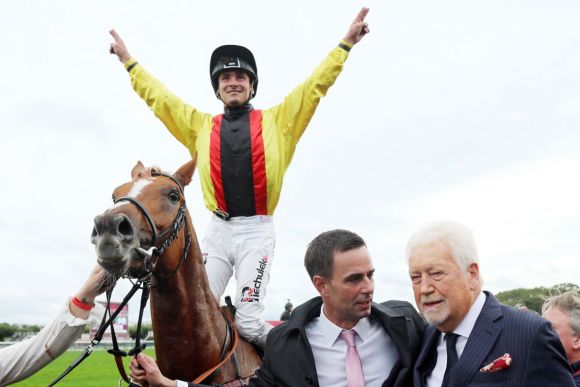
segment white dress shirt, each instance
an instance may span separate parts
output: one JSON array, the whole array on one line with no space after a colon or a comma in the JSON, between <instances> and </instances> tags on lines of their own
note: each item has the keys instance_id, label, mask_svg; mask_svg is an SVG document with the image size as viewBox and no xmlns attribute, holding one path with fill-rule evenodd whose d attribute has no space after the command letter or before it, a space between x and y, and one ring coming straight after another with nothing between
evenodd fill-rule
<instances>
[{"instance_id":1,"label":"white dress shirt","mask_svg":"<svg viewBox=\"0 0 580 387\"><path fill-rule=\"evenodd\" d=\"M461 322L453 332L459 336L457 339L456 348L458 359L460 358L479 315L485 303L486 299L485 292L481 291L465 318ZM426 383L426 387L441 387L447 363L447 355L446 344L444 338L445 334L441 334L437 347L437 363L431 374L427 378Z\"/></svg>"},{"instance_id":2,"label":"white dress shirt","mask_svg":"<svg viewBox=\"0 0 580 387\"><path fill-rule=\"evenodd\" d=\"M51 323L46 325L38 334L26 340L9 346L0 350L0 386L13 383L24 379L38 371L64 352L79 338L87 324L99 324L105 310L103 306L97 303L91 311L87 320L80 319L71 314L69 307L70 299L61 309L58 315Z\"/></svg>"},{"instance_id":3,"label":"white dress shirt","mask_svg":"<svg viewBox=\"0 0 580 387\"><path fill-rule=\"evenodd\" d=\"M343 329L331 322L324 313L324 304L319 316L308 323L305 328L306 334L312 349L320 387L347 387L345 364L347 345L339 336ZM399 358L398 352L390 337L379 323L372 317L361 319L352 329L356 331L355 342L361 361L366 387L380 387L389 375L393 367Z\"/></svg>"}]
</instances>

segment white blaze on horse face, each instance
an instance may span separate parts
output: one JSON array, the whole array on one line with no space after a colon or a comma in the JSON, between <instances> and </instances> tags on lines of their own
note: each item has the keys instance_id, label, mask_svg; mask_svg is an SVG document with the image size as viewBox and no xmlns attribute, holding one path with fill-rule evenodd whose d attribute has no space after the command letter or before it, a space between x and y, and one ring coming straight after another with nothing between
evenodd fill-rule
<instances>
[{"instance_id":1,"label":"white blaze on horse face","mask_svg":"<svg viewBox=\"0 0 580 387\"><path fill-rule=\"evenodd\" d=\"M134 183L130 191L127 195L128 196L135 198L139 195L143 188L152 182L151 180L144 179L140 179Z\"/></svg>"},{"instance_id":2,"label":"white blaze on horse face","mask_svg":"<svg viewBox=\"0 0 580 387\"><path fill-rule=\"evenodd\" d=\"M138 196L144 188L145 187L153 181L146 179L139 179L138 181L134 182L129 193L126 196L134 198L137 198ZM128 203L129 202L123 201L119 202L118 202L112 207L115 208Z\"/></svg>"}]
</instances>

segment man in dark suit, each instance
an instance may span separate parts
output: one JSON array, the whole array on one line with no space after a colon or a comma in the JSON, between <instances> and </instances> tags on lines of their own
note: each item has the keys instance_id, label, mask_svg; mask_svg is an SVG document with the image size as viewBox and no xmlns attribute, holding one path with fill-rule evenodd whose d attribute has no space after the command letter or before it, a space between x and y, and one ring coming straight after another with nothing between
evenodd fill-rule
<instances>
[{"instance_id":1,"label":"man in dark suit","mask_svg":"<svg viewBox=\"0 0 580 387\"><path fill-rule=\"evenodd\" d=\"M490 292L483 292L475 244L472 234L465 226L452 222L441 222L428 225L412 236L407 247L407 256L416 304L430 324L425 331L422 350L416 362L414 372L414 386L419 387L513 386L561 387L574 385L561 342L547 321L529 311L519 310L500 304Z\"/></svg>"},{"instance_id":2,"label":"man in dark suit","mask_svg":"<svg viewBox=\"0 0 580 387\"><path fill-rule=\"evenodd\" d=\"M388 301L382 304L372 302L374 287L374 268L364 240L354 233L343 230L334 230L320 234L309 244L305 258L305 265L312 281L320 295L294 309L289 321L272 329L268 336L265 351L264 363L250 383L254 387L286 386L357 387L407 387L412 385L412 373L414 361L420 349L422 332L425 324L411 304L401 301ZM137 360L130 365L133 376L139 382L148 381L151 386L180 386L182 382L163 380L153 360L145 355L139 354ZM359 373L355 376L350 370L357 367ZM352 343L347 337L351 333ZM356 352L356 358L349 357Z\"/></svg>"}]
</instances>

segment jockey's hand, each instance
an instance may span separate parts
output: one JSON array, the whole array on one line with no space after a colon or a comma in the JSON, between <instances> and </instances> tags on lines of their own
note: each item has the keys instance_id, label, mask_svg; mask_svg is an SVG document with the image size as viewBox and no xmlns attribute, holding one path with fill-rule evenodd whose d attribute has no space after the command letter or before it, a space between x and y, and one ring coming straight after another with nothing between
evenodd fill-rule
<instances>
[{"instance_id":1,"label":"jockey's hand","mask_svg":"<svg viewBox=\"0 0 580 387\"><path fill-rule=\"evenodd\" d=\"M112 28L109 32L112 36L116 42L110 43L110 47L109 52L116 55L124 65L131 57L125 44L118 33Z\"/></svg>"},{"instance_id":2,"label":"jockey's hand","mask_svg":"<svg viewBox=\"0 0 580 387\"><path fill-rule=\"evenodd\" d=\"M151 357L142 353L138 353L131 361L130 366L130 377L135 381L145 386L156 387L176 387L177 383L175 380L171 380L163 376L160 371L155 360Z\"/></svg>"},{"instance_id":3,"label":"jockey's hand","mask_svg":"<svg viewBox=\"0 0 580 387\"><path fill-rule=\"evenodd\" d=\"M364 21L366 16L369 12L369 8L363 7L359 12L355 18L350 26L348 31L343 40L354 45L360 41L366 34L370 32L368 27L368 23Z\"/></svg>"}]
</instances>

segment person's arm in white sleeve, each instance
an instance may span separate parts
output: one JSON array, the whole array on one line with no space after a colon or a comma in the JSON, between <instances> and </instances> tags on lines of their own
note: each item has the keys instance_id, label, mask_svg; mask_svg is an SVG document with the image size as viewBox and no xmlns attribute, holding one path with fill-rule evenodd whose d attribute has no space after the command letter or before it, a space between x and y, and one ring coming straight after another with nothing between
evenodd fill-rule
<instances>
[{"instance_id":1,"label":"person's arm in white sleeve","mask_svg":"<svg viewBox=\"0 0 580 387\"><path fill-rule=\"evenodd\" d=\"M99 324L104 313L104 309L100 304L94 305L94 298L102 293L106 287L107 275L100 267L95 267L87 280L77 294L64 305L55 319L44 327L36 336L0 350L0 385L7 385L25 379L39 370L66 351L80 336L87 324Z\"/></svg>"}]
</instances>

